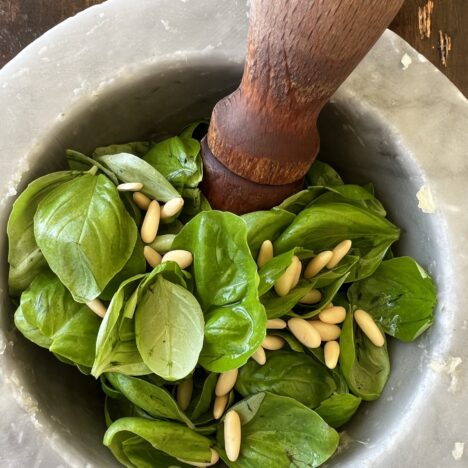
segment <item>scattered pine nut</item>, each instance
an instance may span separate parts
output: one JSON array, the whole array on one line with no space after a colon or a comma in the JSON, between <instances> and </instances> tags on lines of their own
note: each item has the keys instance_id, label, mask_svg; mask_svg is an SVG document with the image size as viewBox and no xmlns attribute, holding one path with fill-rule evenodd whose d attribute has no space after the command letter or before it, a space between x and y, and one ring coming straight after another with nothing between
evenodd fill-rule
<instances>
[{"instance_id":1,"label":"scattered pine nut","mask_svg":"<svg viewBox=\"0 0 468 468\"><path fill-rule=\"evenodd\" d=\"M295 276L292 282L291 289L295 288L299 282L301 273L302 271L302 264L298 257L297 256L293 256L293 263L294 263L296 267L295 272Z\"/></svg>"},{"instance_id":2,"label":"scattered pine nut","mask_svg":"<svg viewBox=\"0 0 468 468\"><path fill-rule=\"evenodd\" d=\"M280 278L277 279L275 283L274 288L279 297L285 296L291 291L292 284L295 279L296 273L296 268L297 268L296 264L292 259L291 263L285 271Z\"/></svg>"},{"instance_id":3,"label":"scattered pine nut","mask_svg":"<svg viewBox=\"0 0 468 468\"><path fill-rule=\"evenodd\" d=\"M271 319L267 320L267 324L266 328L269 329L284 329L287 327L287 323L283 320L278 318L274 319Z\"/></svg>"},{"instance_id":4,"label":"scattered pine nut","mask_svg":"<svg viewBox=\"0 0 468 468\"><path fill-rule=\"evenodd\" d=\"M184 199L180 197L177 197L170 200L164 204L161 208L161 219L165 219L173 217L181 211L184 205Z\"/></svg>"},{"instance_id":5,"label":"scattered pine nut","mask_svg":"<svg viewBox=\"0 0 468 468\"><path fill-rule=\"evenodd\" d=\"M325 323L318 320L313 320L309 322L317 331L320 335L322 341L331 341L336 340L340 336L341 332L341 328L336 325Z\"/></svg>"},{"instance_id":6,"label":"scattered pine nut","mask_svg":"<svg viewBox=\"0 0 468 468\"><path fill-rule=\"evenodd\" d=\"M160 217L160 205L156 200L152 200L148 208L142 224L141 231L141 237L144 243L150 243L154 241L156 237L159 225Z\"/></svg>"},{"instance_id":7,"label":"scattered pine nut","mask_svg":"<svg viewBox=\"0 0 468 468\"><path fill-rule=\"evenodd\" d=\"M307 279L309 279L317 275L328 263L332 259L333 253L332 251L323 251L315 257L311 259L306 268L303 276Z\"/></svg>"},{"instance_id":8,"label":"scattered pine nut","mask_svg":"<svg viewBox=\"0 0 468 468\"><path fill-rule=\"evenodd\" d=\"M330 369L335 369L338 362L340 351L340 344L336 341L330 341L325 343L324 350L324 358L326 366Z\"/></svg>"},{"instance_id":9,"label":"scattered pine nut","mask_svg":"<svg viewBox=\"0 0 468 468\"><path fill-rule=\"evenodd\" d=\"M238 369L235 369L222 373L219 375L215 390L215 395L219 397L226 395L231 391L235 384L237 379L238 373Z\"/></svg>"},{"instance_id":10,"label":"scattered pine nut","mask_svg":"<svg viewBox=\"0 0 468 468\"><path fill-rule=\"evenodd\" d=\"M228 403L229 399L229 394L219 397L215 397L214 405L213 410L213 415L214 419L220 419L224 412Z\"/></svg>"},{"instance_id":11,"label":"scattered pine nut","mask_svg":"<svg viewBox=\"0 0 468 468\"><path fill-rule=\"evenodd\" d=\"M260 365L264 365L266 362L266 356L264 348L261 346L252 354L251 358L255 361Z\"/></svg>"},{"instance_id":12,"label":"scattered pine nut","mask_svg":"<svg viewBox=\"0 0 468 468\"><path fill-rule=\"evenodd\" d=\"M314 304L320 302L322 296L321 292L317 289L313 289L298 301L300 302L298 303L305 304Z\"/></svg>"},{"instance_id":13,"label":"scattered pine nut","mask_svg":"<svg viewBox=\"0 0 468 468\"><path fill-rule=\"evenodd\" d=\"M257 264L259 268L260 268L266 264L267 262L273 258L273 245L271 241L269 240L265 240L262 244L259 251L257 259Z\"/></svg>"},{"instance_id":14,"label":"scattered pine nut","mask_svg":"<svg viewBox=\"0 0 468 468\"><path fill-rule=\"evenodd\" d=\"M178 458L176 459L179 461L188 465L196 467L207 467L215 465L219 460L219 456L217 452L212 448L211 449L211 458L210 462L198 462L190 461Z\"/></svg>"},{"instance_id":15,"label":"scattered pine nut","mask_svg":"<svg viewBox=\"0 0 468 468\"><path fill-rule=\"evenodd\" d=\"M319 314L319 319L323 322L329 324L336 324L341 323L345 320L346 316L346 311L344 307L338 306L332 306L324 309Z\"/></svg>"},{"instance_id":16,"label":"scattered pine nut","mask_svg":"<svg viewBox=\"0 0 468 468\"><path fill-rule=\"evenodd\" d=\"M162 262L173 261L177 263L181 269L185 269L191 265L193 261L193 257L191 252L184 250L173 250L166 253L162 258Z\"/></svg>"},{"instance_id":17,"label":"scattered pine nut","mask_svg":"<svg viewBox=\"0 0 468 468\"><path fill-rule=\"evenodd\" d=\"M193 389L193 378L191 377L177 385L177 389L176 398L179 408L183 411L187 409L190 403L192 395Z\"/></svg>"},{"instance_id":18,"label":"scattered pine nut","mask_svg":"<svg viewBox=\"0 0 468 468\"><path fill-rule=\"evenodd\" d=\"M143 251L145 259L152 269L153 268L154 268L161 263L162 258L160 254L155 250L149 246L145 246Z\"/></svg>"},{"instance_id":19,"label":"scattered pine nut","mask_svg":"<svg viewBox=\"0 0 468 468\"><path fill-rule=\"evenodd\" d=\"M240 418L237 412L231 409L225 416L224 425L224 442L226 454L228 458L231 462L235 462L239 456L241 444L241 423Z\"/></svg>"},{"instance_id":20,"label":"scattered pine nut","mask_svg":"<svg viewBox=\"0 0 468 468\"><path fill-rule=\"evenodd\" d=\"M136 192L141 191L143 188L143 184L139 182L133 182L129 183L124 183L120 184L117 186L117 190L123 192L131 191Z\"/></svg>"},{"instance_id":21,"label":"scattered pine nut","mask_svg":"<svg viewBox=\"0 0 468 468\"><path fill-rule=\"evenodd\" d=\"M331 269L338 265L339 262L347 255L351 248L352 244L352 240L344 240L337 245L333 250L333 255L330 261L326 264L327 269Z\"/></svg>"},{"instance_id":22,"label":"scattered pine nut","mask_svg":"<svg viewBox=\"0 0 468 468\"><path fill-rule=\"evenodd\" d=\"M140 192L134 192L132 196L135 203L140 209L146 211L151 203L151 199L144 194Z\"/></svg>"},{"instance_id":23,"label":"scattered pine nut","mask_svg":"<svg viewBox=\"0 0 468 468\"><path fill-rule=\"evenodd\" d=\"M305 346L311 348L318 348L321 343L321 338L319 332L307 321L301 318L291 318L288 322L288 327L291 331L294 336Z\"/></svg>"},{"instance_id":24,"label":"scattered pine nut","mask_svg":"<svg viewBox=\"0 0 468 468\"><path fill-rule=\"evenodd\" d=\"M262 347L265 349L273 351L281 349L284 347L285 343L284 339L278 336L268 335L267 335L262 343Z\"/></svg>"},{"instance_id":25,"label":"scattered pine nut","mask_svg":"<svg viewBox=\"0 0 468 468\"><path fill-rule=\"evenodd\" d=\"M93 300L86 303L86 304L94 313L100 317L104 317L107 311L106 306L105 308L104 304L97 298Z\"/></svg>"},{"instance_id":26,"label":"scattered pine nut","mask_svg":"<svg viewBox=\"0 0 468 468\"><path fill-rule=\"evenodd\" d=\"M354 314L354 318L358 325L364 333L375 346L379 347L383 347L385 343L385 339L382 333L371 315L362 309L357 309Z\"/></svg>"}]
</instances>

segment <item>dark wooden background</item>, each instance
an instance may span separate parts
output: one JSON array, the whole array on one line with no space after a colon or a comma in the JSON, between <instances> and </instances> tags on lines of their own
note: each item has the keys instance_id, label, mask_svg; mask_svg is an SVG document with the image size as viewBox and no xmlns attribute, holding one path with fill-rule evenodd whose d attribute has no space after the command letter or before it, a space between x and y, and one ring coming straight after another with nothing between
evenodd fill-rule
<instances>
[{"instance_id":1,"label":"dark wooden background","mask_svg":"<svg viewBox=\"0 0 468 468\"><path fill-rule=\"evenodd\" d=\"M455 83L464 94L468 97L468 0L406 0L402 9L390 27L406 40L433 63ZM23 48L36 38L59 22L94 4L100 3L104 0L0 0L0 68ZM137 9L137 0L127 0L134 1Z\"/></svg>"}]
</instances>

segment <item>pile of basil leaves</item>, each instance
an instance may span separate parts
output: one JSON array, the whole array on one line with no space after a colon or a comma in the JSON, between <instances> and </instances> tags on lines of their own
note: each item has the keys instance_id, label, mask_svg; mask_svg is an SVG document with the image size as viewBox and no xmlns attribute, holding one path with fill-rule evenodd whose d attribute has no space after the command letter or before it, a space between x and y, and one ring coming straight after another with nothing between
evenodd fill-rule
<instances>
[{"instance_id":1,"label":"pile of basil leaves","mask_svg":"<svg viewBox=\"0 0 468 468\"><path fill-rule=\"evenodd\" d=\"M77 366L81 372L100 379L105 397L105 420L108 428L103 441L121 463L129 467L188 466L177 459L203 463L211 460L210 446L216 449L226 465L249 468L316 467L333 455L339 442L338 428L350 420L362 401L380 397L391 371L387 346L376 348L353 322L352 311L358 307L368 311L386 334L402 341L413 341L432 324L437 292L428 274L410 257L393 258L390 247L399 237L400 230L387 219L385 209L374 195L373 185L347 185L329 165L316 161L307 176L307 187L275 208L242 216L212 210L198 187L203 177L198 133L202 127L194 123L177 136L158 142L134 142L97 148L90 157L74 151L66 152L70 170L52 173L34 180L15 201L8 224L10 293L17 306L14 318L17 329L28 339L53 353L60 361ZM286 348L267 353L267 363L261 366L249 358L265 339L267 318L314 317L332 301L348 310L340 339L341 353L338 368L330 371L324 364L322 349L307 349L285 330L268 331L285 339ZM194 263L186 272L170 261L148 271L139 234L142 214L129 194L117 192L116 185L122 182L143 182L143 193L163 203L181 195L186 202L180 216L161 225L154 247L158 250L185 249L193 253ZM223 447L223 421L213 420L212 412L217 374L239 367L239 378L227 404L238 412L243 426L240 458L234 464L227 459ZM303 262L346 239L352 239L352 251L334 269L324 270L311 280L302 279L288 295L279 298L272 288L296 254ZM176 385L193 376L195 389L189 408L182 412L175 400ZM275 257L257 271L255 260L263 240L273 240ZM109 307L104 319L97 317L85 304L98 297ZM322 291L321 303L303 306L298 301L314 287Z\"/></svg>"}]
</instances>

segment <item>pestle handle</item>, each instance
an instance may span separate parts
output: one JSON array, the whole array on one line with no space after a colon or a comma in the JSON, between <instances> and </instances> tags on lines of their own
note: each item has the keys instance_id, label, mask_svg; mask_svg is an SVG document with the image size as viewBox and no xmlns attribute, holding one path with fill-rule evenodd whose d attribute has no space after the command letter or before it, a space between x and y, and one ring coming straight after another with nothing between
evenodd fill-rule
<instances>
[{"instance_id":1,"label":"pestle handle","mask_svg":"<svg viewBox=\"0 0 468 468\"><path fill-rule=\"evenodd\" d=\"M248 210L266 208L276 203L275 193L296 190L317 154L319 147L319 138L316 125L320 110L378 39L400 8L404 0L252 0L246 61L242 81L237 90L217 103L213 111L204 150L208 178L203 187L214 207L245 213L249 198L258 198L251 192L257 184L263 185L260 206L248 206ZM241 184L239 206L233 206L224 192L229 176L234 189L238 184L237 176L247 181ZM272 199L265 200L265 193L272 192ZM289 186L289 189L279 187L268 189L268 186ZM220 174L225 168L228 174Z\"/></svg>"}]
</instances>

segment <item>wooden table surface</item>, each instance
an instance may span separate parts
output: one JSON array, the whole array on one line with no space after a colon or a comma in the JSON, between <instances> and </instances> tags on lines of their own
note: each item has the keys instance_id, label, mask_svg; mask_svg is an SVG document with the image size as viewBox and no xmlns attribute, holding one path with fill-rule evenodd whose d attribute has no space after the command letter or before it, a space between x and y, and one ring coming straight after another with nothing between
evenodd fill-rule
<instances>
[{"instance_id":1,"label":"wooden table surface","mask_svg":"<svg viewBox=\"0 0 468 468\"><path fill-rule=\"evenodd\" d=\"M434 64L455 83L464 94L468 97L468 0L405 0L405 4L390 27L406 40ZM94 4L102 3L103 0L0 0L0 68L32 41L59 22Z\"/></svg>"}]
</instances>

